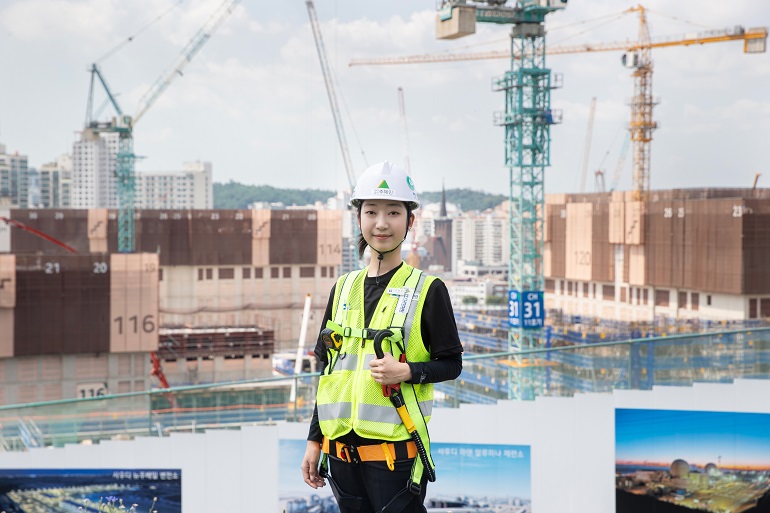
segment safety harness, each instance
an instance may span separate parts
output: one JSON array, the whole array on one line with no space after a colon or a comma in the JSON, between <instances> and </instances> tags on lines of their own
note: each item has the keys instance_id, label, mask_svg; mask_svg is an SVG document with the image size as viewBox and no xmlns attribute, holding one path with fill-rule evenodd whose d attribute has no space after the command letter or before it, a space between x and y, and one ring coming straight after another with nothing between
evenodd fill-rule
<instances>
[{"instance_id":1,"label":"safety harness","mask_svg":"<svg viewBox=\"0 0 770 513\"><path fill-rule=\"evenodd\" d=\"M414 458L410 478L406 486L383 508L382 513L399 513L420 493L423 473L427 472L429 481L435 481L435 467L430 454L430 442L425 419L420 409L413 384L404 382L399 385L383 386L383 393L389 396L392 389L397 390L402 408L391 398L414 441L406 441L354 447L324 438L322 446L323 455L319 467L319 474L329 480L339 504L352 509L365 509L369 507L366 498L350 496L341 491L328 472L328 455L349 463L372 461L385 461L390 470L394 470L394 461ZM403 285L393 317L387 330L387 340L401 351L398 361L405 362L407 345L419 298L426 280L426 274L415 268ZM359 338L363 341L377 338L380 343L385 333L378 334L381 330L344 326L348 300L352 287L362 270L348 273L344 278L334 319L327 322L326 328L343 336ZM340 357L339 352L329 347L327 374L331 374ZM405 410L414 414L404 417Z\"/></svg>"}]
</instances>

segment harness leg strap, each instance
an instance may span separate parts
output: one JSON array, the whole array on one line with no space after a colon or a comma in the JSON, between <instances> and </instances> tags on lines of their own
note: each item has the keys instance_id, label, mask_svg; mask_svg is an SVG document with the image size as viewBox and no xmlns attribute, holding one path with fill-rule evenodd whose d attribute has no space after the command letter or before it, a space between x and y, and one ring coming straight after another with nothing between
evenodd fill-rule
<instances>
[{"instance_id":1,"label":"harness leg strap","mask_svg":"<svg viewBox=\"0 0 770 513\"><path fill-rule=\"evenodd\" d=\"M319 475L328 480L336 500L339 506L348 509L358 511L369 511L372 509L367 497L353 496L343 491L329 473L326 465L322 465L319 469Z\"/></svg>"},{"instance_id":2,"label":"harness leg strap","mask_svg":"<svg viewBox=\"0 0 770 513\"><path fill-rule=\"evenodd\" d=\"M421 487L413 482L408 481L407 486L396 494L383 508L380 513L401 513L421 492Z\"/></svg>"}]
</instances>

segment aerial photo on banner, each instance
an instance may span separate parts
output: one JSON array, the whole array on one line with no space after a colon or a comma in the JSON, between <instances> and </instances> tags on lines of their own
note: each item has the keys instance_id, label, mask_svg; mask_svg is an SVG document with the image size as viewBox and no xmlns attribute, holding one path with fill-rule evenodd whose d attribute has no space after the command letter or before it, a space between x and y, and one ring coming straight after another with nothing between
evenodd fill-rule
<instances>
[{"instance_id":1,"label":"aerial photo on banner","mask_svg":"<svg viewBox=\"0 0 770 513\"><path fill-rule=\"evenodd\" d=\"M697 511L706 511L716 513L749 513L770 512L770 414L698 411L628 409L616 409L616 513L659 513Z\"/></svg>"},{"instance_id":2,"label":"aerial photo on banner","mask_svg":"<svg viewBox=\"0 0 770 513\"><path fill-rule=\"evenodd\" d=\"M133 513L140 512L181 513L181 469L0 469L0 510L6 513L41 512L52 513L79 513L119 511Z\"/></svg>"}]
</instances>

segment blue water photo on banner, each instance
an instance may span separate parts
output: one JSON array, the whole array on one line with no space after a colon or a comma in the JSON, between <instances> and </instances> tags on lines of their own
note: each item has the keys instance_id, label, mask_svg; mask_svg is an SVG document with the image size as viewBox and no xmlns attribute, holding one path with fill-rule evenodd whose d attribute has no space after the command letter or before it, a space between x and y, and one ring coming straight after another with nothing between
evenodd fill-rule
<instances>
[{"instance_id":1,"label":"blue water photo on banner","mask_svg":"<svg viewBox=\"0 0 770 513\"><path fill-rule=\"evenodd\" d=\"M615 417L616 437L616 513L685 513L695 511L746 513L770 512L770 414L697 411L630 409L616 409Z\"/></svg>"},{"instance_id":2,"label":"blue water photo on banner","mask_svg":"<svg viewBox=\"0 0 770 513\"><path fill-rule=\"evenodd\" d=\"M38 511L50 513L128 512L132 513L149 511L161 513L181 513L181 469L0 469L0 511L15 513Z\"/></svg>"},{"instance_id":3,"label":"blue water photo on banner","mask_svg":"<svg viewBox=\"0 0 770 513\"><path fill-rule=\"evenodd\" d=\"M530 446L518 445L438 443L431 443L431 449L437 472L437 481L428 485L425 506L432 513L470 509L475 513L531 513L531 469ZM307 486L301 478L300 464L305 452L306 442L302 440L280 440L281 457L279 480L279 505L277 513L340 513L329 486L314 490Z\"/></svg>"}]
</instances>

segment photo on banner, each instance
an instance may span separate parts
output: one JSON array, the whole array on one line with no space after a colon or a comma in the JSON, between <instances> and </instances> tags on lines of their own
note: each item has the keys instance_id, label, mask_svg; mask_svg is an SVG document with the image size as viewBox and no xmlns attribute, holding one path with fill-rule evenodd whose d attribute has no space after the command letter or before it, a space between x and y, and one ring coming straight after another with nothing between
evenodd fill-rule
<instances>
[{"instance_id":1,"label":"photo on banner","mask_svg":"<svg viewBox=\"0 0 770 513\"><path fill-rule=\"evenodd\" d=\"M160 513L181 513L181 469L0 469L0 510L8 513L40 511L55 513L114 511L128 512L153 511Z\"/></svg>"},{"instance_id":2,"label":"photo on banner","mask_svg":"<svg viewBox=\"0 0 770 513\"><path fill-rule=\"evenodd\" d=\"M517 445L440 443L431 443L431 450L437 473L437 481L428 485L425 505L431 513L448 512L469 507L475 513L531 513L531 471L530 446ZM306 440L280 440L280 451L283 456L280 461L278 513L339 513L329 485L314 491L302 480L299 464L304 456Z\"/></svg>"},{"instance_id":3,"label":"photo on banner","mask_svg":"<svg viewBox=\"0 0 770 513\"><path fill-rule=\"evenodd\" d=\"M667 513L701 511L716 513L770 513L770 414L756 413L631 409L615 409L616 464L615 478L616 496L616 513Z\"/></svg>"}]
</instances>

